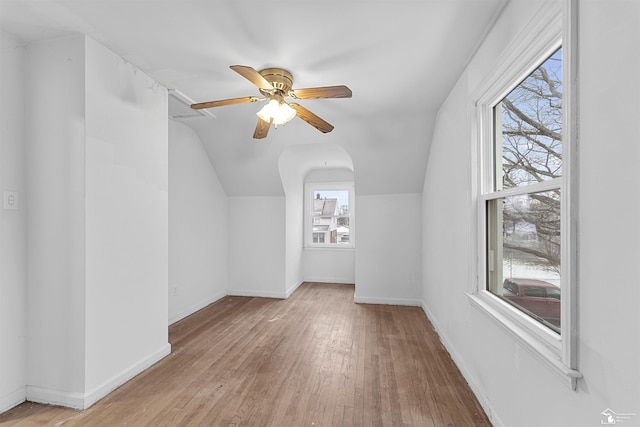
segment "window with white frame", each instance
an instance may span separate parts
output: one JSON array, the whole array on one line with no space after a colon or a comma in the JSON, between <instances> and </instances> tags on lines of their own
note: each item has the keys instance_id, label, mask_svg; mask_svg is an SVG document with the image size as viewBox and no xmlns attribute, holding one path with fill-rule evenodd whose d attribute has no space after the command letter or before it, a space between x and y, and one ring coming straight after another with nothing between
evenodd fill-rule
<instances>
[{"instance_id":1,"label":"window with white frame","mask_svg":"<svg viewBox=\"0 0 640 427\"><path fill-rule=\"evenodd\" d=\"M488 313L559 374L575 389L580 373L576 371L575 342L575 276L572 272L575 247L574 224L571 220L570 175L574 136L570 131L573 118L571 85L565 84L574 69L570 46L575 39L570 26L571 0L563 4L549 2L517 40L512 43L476 99L478 137L476 142L478 166L477 281L470 299Z\"/></svg>"},{"instance_id":2,"label":"window with white frame","mask_svg":"<svg viewBox=\"0 0 640 427\"><path fill-rule=\"evenodd\" d=\"M558 48L498 102L492 106L493 137L491 141L492 161L487 163L485 172L493 182L483 195L486 220L486 290L520 310L556 333L561 334L561 196L563 184L562 173L562 48Z\"/></svg>"},{"instance_id":3,"label":"window with white frame","mask_svg":"<svg viewBox=\"0 0 640 427\"><path fill-rule=\"evenodd\" d=\"M306 184L306 207L305 234L307 246L328 247L353 247L354 226L353 205L353 183L336 183L318 184Z\"/></svg>"}]
</instances>

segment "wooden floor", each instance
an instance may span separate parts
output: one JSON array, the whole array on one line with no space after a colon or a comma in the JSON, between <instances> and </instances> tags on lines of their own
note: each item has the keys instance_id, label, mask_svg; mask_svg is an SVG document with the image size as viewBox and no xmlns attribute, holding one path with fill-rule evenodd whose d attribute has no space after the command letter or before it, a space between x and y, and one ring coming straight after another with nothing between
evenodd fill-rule
<instances>
[{"instance_id":1,"label":"wooden floor","mask_svg":"<svg viewBox=\"0 0 640 427\"><path fill-rule=\"evenodd\" d=\"M354 286L348 285L305 283L287 300L241 297L226 297L170 327L169 332L172 354L83 412L26 402L0 416L2 426L269 426L490 426L489 421L420 308L353 304Z\"/></svg>"}]
</instances>

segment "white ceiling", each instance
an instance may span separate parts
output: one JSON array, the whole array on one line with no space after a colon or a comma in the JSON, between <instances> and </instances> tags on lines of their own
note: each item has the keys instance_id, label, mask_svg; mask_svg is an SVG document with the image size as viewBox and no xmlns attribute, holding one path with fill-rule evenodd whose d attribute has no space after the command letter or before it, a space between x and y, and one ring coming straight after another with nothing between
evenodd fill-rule
<instances>
[{"instance_id":1,"label":"white ceiling","mask_svg":"<svg viewBox=\"0 0 640 427\"><path fill-rule=\"evenodd\" d=\"M505 0L288 0L217 1L211 0L0 0L0 29L26 42L80 32L94 38L169 88L177 90L196 102L259 95L256 88L228 67L235 64L246 65L259 69L272 66L290 70L294 76L294 88L345 84L353 90L351 99L304 100L300 103L335 126L333 132L324 135L298 118L270 133L265 140L253 140L252 136L257 120L255 113L263 104L232 105L209 110L216 116L182 120L198 133L228 195L232 196L283 195L278 169L278 157L290 145L334 143L342 146L353 159L357 194L385 194L421 192L433 125L438 110L493 21L504 5ZM332 163L328 157L317 164Z\"/></svg>"}]
</instances>

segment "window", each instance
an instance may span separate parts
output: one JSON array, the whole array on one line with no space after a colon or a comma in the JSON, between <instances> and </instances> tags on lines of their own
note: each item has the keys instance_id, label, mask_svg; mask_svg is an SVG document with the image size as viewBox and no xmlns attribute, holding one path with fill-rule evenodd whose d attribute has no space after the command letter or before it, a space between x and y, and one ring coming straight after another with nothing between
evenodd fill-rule
<instances>
[{"instance_id":1,"label":"window","mask_svg":"<svg viewBox=\"0 0 640 427\"><path fill-rule=\"evenodd\" d=\"M575 323L575 262L575 241L570 212L573 206L570 189L574 134L570 131L573 119L571 86L564 84L574 71L574 58L570 56L575 38L569 20L562 19L571 15L571 0L564 3L546 3L530 24L507 49L476 97L477 138L474 142L474 157L477 161L477 267L470 300L494 318L529 350L575 389L580 373L576 371L575 336L572 327Z\"/></svg>"},{"instance_id":2,"label":"window","mask_svg":"<svg viewBox=\"0 0 640 427\"><path fill-rule=\"evenodd\" d=\"M562 49L558 48L492 108L493 134L492 145L493 159L486 171L493 179L488 191L484 194L487 223L486 229L487 265L486 289L499 298L508 299L512 304L556 333L560 334L560 305L555 301L553 311L539 292L539 302L534 299L539 288L530 286L525 289L526 300L505 296L503 284L510 279L534 280L542 285L552 287L561 295L561 195L563 183L562 176ZM509 196L501 196L505 190L509 190Z\"/></svg>"},{"instance_id":3,"label":"window","mask_svg":"<svg viewBox=\"0 0 640 427\"><path fill-rule=\"evenodd\" d=\"M328 184L306 184L306 201L307 221L305 221L307 246L330 247L353 247L353 211L353 185L349 183L332 183Z\"/></svg>"}]
</instances>

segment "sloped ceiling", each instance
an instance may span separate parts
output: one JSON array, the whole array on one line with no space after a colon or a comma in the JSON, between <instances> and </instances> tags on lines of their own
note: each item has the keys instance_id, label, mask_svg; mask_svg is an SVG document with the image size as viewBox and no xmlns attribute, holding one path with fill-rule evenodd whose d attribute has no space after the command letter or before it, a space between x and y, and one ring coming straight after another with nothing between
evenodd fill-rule
<instances>
[{"instance_id":1,"label":"sloped ceiling","mask_svg":"<svg viewBox=\"0 0 640 427\"><path fill-rule=\"evenodd\" d=\"M251 139L261 104L232 105L209 110L216 116L184 119L199 135L227 194L231 196L266 196L283 194L278 171L278 158L286 147L296 144L338 144L348 152L353 161L358 195L421 192L434 120L439 108L506 0L326 0L254 1L174 0L74 0L70 1L20 0L0 0L0 29L27 43L72 33L84 33L100 42L169 88L177 90L196 102L259 95L256 87L228 68L236 63L256 68L279 67L292 71L296 88L344 84L353 90L353 99L304 100L300 103L335 126L334 132L323 134L299 119L271 131L265 140Z\"/></svg>"}]
</instances>

